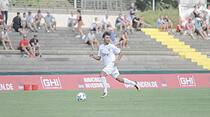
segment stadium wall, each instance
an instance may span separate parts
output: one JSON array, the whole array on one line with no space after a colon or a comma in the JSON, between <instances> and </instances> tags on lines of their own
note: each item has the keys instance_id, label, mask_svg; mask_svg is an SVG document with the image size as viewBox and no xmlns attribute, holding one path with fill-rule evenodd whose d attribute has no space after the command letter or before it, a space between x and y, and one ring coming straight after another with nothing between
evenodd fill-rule
<instances>
[{"instance_id":1,"label":"stadium wall","mask_svg":"<svg viewBox=\"0 0 210 117\"><path fill-rule=\"evenodd\" d=\"M12 91L33 90L65 90L86 89L103 89L103 86L100 78L98 74L56 74L52 75L48 74L41 74L37 75L0 75L0 91ZM122 77L127 78L134 81L137 81L141 88L191 88L206 87L210 87L210 72L207 71L207 73L183 73L161 74L122 74ZM132 86L119 83L114 79L109 76L108 78L107 76L107 83L109 88L112 89L130 89L135 88Z\"/></svg>"}]
</instances>

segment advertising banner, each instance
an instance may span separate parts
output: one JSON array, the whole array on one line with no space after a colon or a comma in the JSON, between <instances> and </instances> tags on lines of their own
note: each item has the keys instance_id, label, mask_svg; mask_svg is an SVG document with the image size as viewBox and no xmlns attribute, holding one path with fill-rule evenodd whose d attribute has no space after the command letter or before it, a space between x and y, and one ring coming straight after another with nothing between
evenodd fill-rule
<instances>
[{"instance_id":1,"label":"advertising banner","mask_svg":"<svg viewBox=\"0 0 210 117\"><path fill-rule=\"evenodd\" d=\"M14 76L0 76L0 91L8 91L29 90L50 90L79 89L103 89L102 81L101 80L98 74L84 74L78 75L80 74L76 75L28 75L18 76L20 75ZM209 73L205 73L203 74L131 74L133 75L128 74L124 75L124 74L120 75L124 78L125 78L129 79L133 81L137 81L139 86L142 88L189 88L206 87L210 87L210 75ZM108 77L107 78L107 84L108 88L113 89L126 89L135 88L132 86L120 83L110 76Z\"/></svg>"}]
</instances>

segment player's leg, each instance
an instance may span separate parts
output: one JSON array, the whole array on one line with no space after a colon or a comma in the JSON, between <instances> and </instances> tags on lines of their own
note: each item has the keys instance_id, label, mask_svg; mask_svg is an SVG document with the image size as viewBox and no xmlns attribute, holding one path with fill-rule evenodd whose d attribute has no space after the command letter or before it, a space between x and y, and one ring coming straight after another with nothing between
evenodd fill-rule
<instances>
[{"instance_id":1,"label":"player's leg","mask_svg":"<svg viewBox=\"0 0 210 117\"><path fill-rule=\"evenodd\" d=\"M138 85L136 81L132 81L126 78L122 78L120 75L118 70L117 67L115 67L112 73L112 77L116 79L118 81L122 83L130 85L135 86L135 88L139 91L140 91L140 87Z\"/></svg>"},{"instance_id":2,"label":"player's leg","mask_svg":"<svg viewBox=\"0 0 210 117\"><path fill-rule=\"evenodd\" d=\"M104 88L104 93L101 97L103 98L107 96L108 96L107 84L106 79L107 74L103 71L100 73L100 77Z\"/></svg>"}]
</instances>

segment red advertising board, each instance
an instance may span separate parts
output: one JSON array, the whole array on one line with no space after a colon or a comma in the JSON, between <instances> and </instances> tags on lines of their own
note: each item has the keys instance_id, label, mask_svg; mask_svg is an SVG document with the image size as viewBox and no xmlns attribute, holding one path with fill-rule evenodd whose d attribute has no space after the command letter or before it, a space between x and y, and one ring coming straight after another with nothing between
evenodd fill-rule
<instances>
[{"instance_id":1,"label":"red advertising board","mask_svg":"<svg viewBox=\"0 0 210 117\"><path fill-rule=\"evenodd\" d=\"M19 76L21 75L13 76L0 76L0 91L13 91L24 90L27 86L28 90L34 89L39 90L53 90L74 89L102 89L103 87L101 80L98 74L89 74L81 75L77 74L79 75L25 75ZM126 78L134 81L138 81L139 86L142 88L187 88L206 87L210 87L210 74L206 73L207 74L134 74L130 75L128 74L126 75L122 74L121 77ZM113 89L120 89L135 88L132 86L120 83L111 77L109 77L111 76L107 77L107 82L108 88Z\"/></svg>"}]
</instances>

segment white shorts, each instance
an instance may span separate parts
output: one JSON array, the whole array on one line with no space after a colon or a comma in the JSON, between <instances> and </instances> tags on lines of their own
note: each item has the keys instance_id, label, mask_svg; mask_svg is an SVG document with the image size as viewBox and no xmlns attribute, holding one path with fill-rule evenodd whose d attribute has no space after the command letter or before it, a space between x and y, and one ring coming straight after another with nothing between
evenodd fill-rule
<instances>
[{"instance_id":1,"label":"white shorts","mask_svg":"<svg viewBox=\"0 0 210 117\"><path fill-rule=\"evenodd\" d=\"M120 75L117 67L113 65L108 65L104 67L102 71L103 71L108 75L112 75L112 77L116 79L119 75Z\"/></svg>"}]
</instances>

